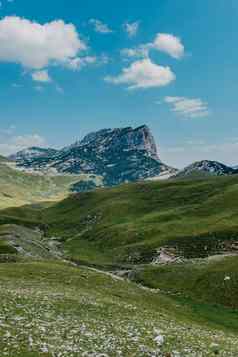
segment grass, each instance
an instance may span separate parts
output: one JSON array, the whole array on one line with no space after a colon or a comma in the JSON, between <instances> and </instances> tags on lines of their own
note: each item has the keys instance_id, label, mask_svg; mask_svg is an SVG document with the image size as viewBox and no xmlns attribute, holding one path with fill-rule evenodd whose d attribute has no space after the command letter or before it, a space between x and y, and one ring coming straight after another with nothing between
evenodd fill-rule
<instances>
[{"instance_id":1,"label":"grass","mask_svg":"<svg viewBox=\"0 0 238 357\"><path fill-rule=\"evenodd\" d=\"M90 175L60 176L53 176L30 174L19 171L13 168L13 163L7 164L4 159L0 157L0 209L11 207L19 207L27 204L31 204L48 201L58 201L63 199L70 194L72 185L81 181L93 180ZM94 178L97 182L98 178Z\"/></svg>"},{"instance_id":2,"label":"grass","mask_svg":"<svg viewBox=\"0 0 238 357\"><path fill-rule=\"evenodd\" d=\"M14 256L17 252L17 250L6 241L3 241L1 238L0 240L0 255L6 255L11 254L9 255L14 254Z\"/></svg>"},{"instance_id":3,"label":"grass","mask_svg":"<svg viewBox=\"0 0 238 357\"><path fill-rule=\"evenodd\" d=\"M0 259L3 254L7 257L3 257L3 261L9 258L9 256L14 255L16 259L36 259L56 259L56 252L53 245L51 250L51 248L47 241L45 241L42 232L21 226L12 224L6 225L0 225Z\"/></svg>"},{"instance_id":4,"label":"grass","mask_svg":"<svg viewBox=\"0 0 238 357\"><path fill-rule=\"evenodd\" d=\"M51 261L30 261L0 264L0 346L1 356L27 357L44 356L85 356L105 354L109 356L214 356L218 353L222 356L236 356L238 348L237 336L238 328L238 305L236 299L238 292L238 256L213 259L206 256L234 251L238 236L238 176L202 179L173 180L164 182L144 182L119 186L111 189L102 189L70 196L58 203L52 201L66 195L70 183L68 177L45 177L28 175L12 170L3 165L5 178L2 182L0 173L0 194L9 194L8 201L1 201L1 207L9 207L0 211L0 255L16 256L14 241L35 259L51 259ZM131 268L136 282L142 284L148 289L85 267L77 268L61 262L52 261L53 256L45 249L53 238L61 242L64 253L68 259L106 269ZM158 249L163 246L175 249L178 255L190 259L182 264L171 264L164 266L150 266L152 259L158 255ZM159 336L164 339L160 347L155 339ZM15 202L17 206L24 200L24 206L8 208ZM10 177L6 181L8 169ZM40 234L35 228L41 228Z\"/></svg>"},{"instance_id":5,"label":"grass","mask_svg":"<svg viewBox=\"0 0 238 357\"><path fill-rule=\"evenodd\" d=\"M99 189L92 192L81 193L71 196L56 204L48 203L37 204L18 208L10 208L0 211L0 224L10 223L21 224L31 227L37 226L44 230L48 236L57 236L63 244L67 255L72 259L99 264L138 264L150 262L156 255L158 249L162 246L174 247L179 254L187 258L201 258L231 249L232 244L237 242L238 222L238 176L230 177L213 177L202 180L198 179L174 180L163 182L144 182L119 186L111 189Z\"/></svg>"},{"instance_id":6,"label":"grass","mask_svg":"<svg viewBox=\"0 0 238 357\"><path fill-rule=\"evenodd\" d=\"M206 303L212 305L222 305L234 309L238 309L237 295L238 293L238 256L224 257L211 258L207 260L201 260L177 264L171 264L159 266L148 266L138 270L134 274L135 281L151 288L158 288L170 294L173 294L179 297L188 298L199 303Z\"/></svg>"},{"instance_id":7,"label":"grass","mask_svg":"<svg viewBox=\"0 0 238 357\"><path fill-rule=\"evenodd\" d=\"M83 193L70 197L65 200L42 211L42 221L48 226L48 235L55 235L61 238L69 255L75 259L89 260L98 263L110 263L133 264L150 262L160 246L171 246L176 248L180 255L190 258L203 257L223 251L237 241L238 221L238 176L232 177L209 178L204 180L194 180L158 182L144 182L120 186L112 189L100 189L93 192Z\"/></svg>"},{"instance_id":8,"label":"grass","mask_svg":"<svg viewBox=\"0 0 238 357\"><path fill-rule=\"evenodd\" d=\"M197 317L190 307L184 306L171 298L159 293L153 293L128 282L84 268L78 269L62 263L33 262L29 263L4 264L0 265L0 292L1 304L0 327L0 346L1 356L25 357L29 356L87 356L104 354L110 356L158 356L175 355L214 356L217 351L223 356L235 356L238 347L235 328L224 328L216 323L207 321L203 316ZM158 336L164 339L160 345L156 340Z\"/></svg>"}]
</instances>

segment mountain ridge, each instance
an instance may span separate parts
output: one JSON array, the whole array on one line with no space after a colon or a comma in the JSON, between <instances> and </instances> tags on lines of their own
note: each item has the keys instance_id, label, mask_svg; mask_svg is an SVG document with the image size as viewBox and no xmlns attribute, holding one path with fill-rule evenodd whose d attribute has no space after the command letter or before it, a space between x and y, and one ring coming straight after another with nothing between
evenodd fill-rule
<instances>
[{"instance_id":1,"label":"mountain ridge","mask_svg":"<svg viewBox=\"0 0 238 357\"><path fill-rule=\"evenodd\" d=\"M87 134L83 139L75 143L60 150L37 148L29 148L20 152L10 156L10 159L15 160L18 167L32 170L58 173L73 174L95 174L103 177L105 186L111 186L127 182L131 182L152 177L157 176L164 172L176 173L175 169L161 162L153 135L147 126L143 125L134 129L131 127L111 129L104 129Z\"/></svg>"},{"instance_id":2,"label":"mountain ridge","mask_svg":"<svg viewBox=\"0 0 238 357\"><path fill-rule=\"evenodd\" d=\"M238 174L238 169L234 167L231 167L222 163L217 161L207 160L200 160L202 161L197 161L187 166L176 174L175 177L179 178L194 175L202 176L203 175L221 176L225 175L229 175Z\"/></svg>"},{"instance_id":3,"label":"mountain ridge","mask_svg":"<svg viewBox=\"0 0 238 357\"><path fill-rule=\"evenodd\" d=\"M79 174L96 175L102 177L104 186L113 186L118 184L143 180L162 180L172 178L179 178L195 176L199 177L211 175L216 176L238 174L238 166L232 167L217 161L207 160L197 161L180 170L178 170L162 162L155 140L151 131L147 125L143 125L135 128L130 127L102 129L85 135L81 140L78 140L72 144L57 150L52 148L31 147L20 151L13 155L9 156L9 159L16 162L17 168L26 171L57 175L58 174L72 175ZM89 188L94 186L89 183ZM87 189L87 184L83 189Z\"/></svg>"}]
</instances>

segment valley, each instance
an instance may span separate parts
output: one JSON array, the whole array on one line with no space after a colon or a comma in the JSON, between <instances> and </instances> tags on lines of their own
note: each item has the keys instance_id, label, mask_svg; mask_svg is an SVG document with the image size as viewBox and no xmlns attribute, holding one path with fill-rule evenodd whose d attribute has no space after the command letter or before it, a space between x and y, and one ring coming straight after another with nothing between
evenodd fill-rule
<instances>
[{"instance_id":1,"label":"valley","mask_svg":"<svg viewBox=\"0 0 238 357\"><path fill-rule=\"evenodd\" d=\"M57 203L52 202L2 209L0 213L1 300L4 307L0 323L5 326L0 345L4 355L27 356L49 355L74 356L98 354L129 356L133 355L148 356L212 356L218 353L224 356L233 356L237 348L237 269L238 257L236 253L237 209L237 176L180 181L147 182L124 185L110 189L101 188L95 191L75 194ZM168 263L159 262L159 250L165 247L171 254L180 258L180 262ZM113 317L117 315L117 322L111 331ZM209 260L213 255L221 258ZM23 324L27 326L20 335ZM38 314L38 319L34 318L32 314Z\"/></svg>"},{"instance_id":2,"label":"valley","mask_svg":"<svg viewBox=\"0 0 238 357\"><path fill-rule=\"evenodd\" d=\"M238 150L237 99L238 87L237 64L238 1L125 0L117 1L99 0L60 0L56 1L0 0L0 87L0 357L238 357Z\"/></svg>"},{"instance_id":3,"label":"valley","mask_svg":"<svg viewBox=\"0 0 238 357\"><path fill-rule=\"evenodd\" d=\"M2 303L0 317L1 355L14 357L55 356L151 356L167 357L235 356L238 349L238 307L237 303L238 283L238 206L238 175L218 163L204 161L166 179L137 180L106 188L104 177L83 172L71 174L24 169L10 159L1 157L0 164L0 295Z\"/></svg>"}]
</instances>

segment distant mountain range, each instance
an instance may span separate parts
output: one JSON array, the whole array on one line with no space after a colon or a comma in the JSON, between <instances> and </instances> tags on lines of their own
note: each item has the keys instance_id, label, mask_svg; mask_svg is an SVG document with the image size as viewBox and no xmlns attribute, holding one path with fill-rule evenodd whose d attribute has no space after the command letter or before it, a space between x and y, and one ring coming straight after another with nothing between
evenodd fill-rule
<instances>
[{"instance_id":1,"label":"distant mountain range","mask_svg":"<svg viewBox=\"0 0 238 357\"><path fill-rule=\"evenodd\" d=\"M119 129L104 129L87 135L82 140L60 150L49 149L45 149L34 147L21 151L9 157L16 162L18 167L28 170L42 171L50 173L81 174L93 174L102 176L105 185L110 186L126 182L130 182L157 176L166 173L171 175L176 173L177 170L161 162L153 136L150 130L147 126L141 126L135 129L130 127Z\"/></svg>"},{"instance_id":2,"label":"distant mountain range","mask_svg":"<svg viewBox=\"0 0 238 357\"><path fill-rule=\"evenodd\" d=\"M217 175L215 176L238 174L238 167L230 167L218 162L205 160L193 163L180 171L162 162L160 158L154 138L149 128L145 125L134 129L130 127L111 129L105 129L88 134L81 140L59 150L47 148L32 147L21 151L8 158L16 162L17 167L27 171L35 171L50 174L90 174L100 176L105 186L111 186L127 182L132 182L147 179L166 179L172 177L179 178L192 176ZM89 182L88 187L92 189L93 185ZM84 184L83 191L88 188Z\"/></svg>"}]
</instances>

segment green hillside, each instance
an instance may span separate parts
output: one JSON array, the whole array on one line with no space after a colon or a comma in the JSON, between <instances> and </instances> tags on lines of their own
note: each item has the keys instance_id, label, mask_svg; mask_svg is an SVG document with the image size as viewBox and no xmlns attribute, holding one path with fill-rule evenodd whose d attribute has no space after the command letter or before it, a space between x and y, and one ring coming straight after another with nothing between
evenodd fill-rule
<instances>
[{"instance_id":1,"label":"green hillside","mask_svg":"<svg viewBox=\"0 0 238 357\"><path fill-rule=\"evenodd\" d=\"M157 254L158 249L163 246L174 248L177 254L186 258L204 257L226 251L232 251L233 244L237 242L238 222L238 176L226 177L193 180L157 182L144 182L121 186L111 189L101 189L93 192L83 193L70 197L63 201L42 211L42 223L47 224L48 235L58 236L64 243L65 248L69 256L75 259L97 263L116 263L133 264L150 262Z\"/></svg>"},{"instance_id":2,"label":"green hillside","mask_svg":"<svg viewBox=\"0 0 238 357\"><path fill-rule=\"evenodd\" d=\"M193 261L180 264L171 264L156 266L149 266L141 268L134 272L133 279L137 282L154 289L160 289L165 292L176 296L190 299L202 303L208 303L212 305L223 305L231 308L238 309L238 303L237 299L238 289L238 256L230 256L222 257L216 256L208 259Z\"/></svg>"},{"instance_id":3,"label":"green hillside","mask_svg":"<svg viewBox=\"0 0 238 357\"><path fill-rule=\"evenodd\" d=\"M0 218L0 224L10 223L21 224L32 227L37 226L41 227L49 238L54 235L62 243L67 255L72 259L98 264L134 264L149 263L158 256L158 248L165 247L174 251L175 256L186 258L203 258L211 255L236 251L238 226L238 176L213 178L159 182L144 182L120 186L110 189L102 189L73 195L56 204L25 206L21 208L11 208L1 211ZM69 177L55 177L48 180L59 180L59 185L55 185L56 191L62 186L66 188L68 183ZM34 178L41 181L44 186L47 182L41 177ZM36 186L32 186L32 191L36 192ZM42 200L46 199L44 191ZM35 200L40 195L35 194ZM29 181L32 185L32 176Z\"/></svg>"},{"instance_id":4,"label":"green hillside","mask_svg":"<svg viewBox=\"0 0 238 357\"><path fill-rule=\"evenodd\" d=\"M231 252L236 248L238 227L238 176L213 178L159 182L144 182L120 186L110 189L101 189L91 192L82 193L71 196L60 202L53 205L38 205L2 210L0 216L0 223L12 223L39 226L44 230L48 237L55 236L61 241L68 256L73 259L98 264L133 264L148 263L157 257L159 248L164 247L174 250L175 254L184 258L202 258L212 255L227 252ZM55 180L63 177L49 178ZM64 180L70 180L67 176Z\"/></svg>"},{"instance_id":5,"label":"green hillside","mask_svg":"<svg viewBox=\"0 0 238 357\"><path fill-rule=\"evenodd\" d=\"M89 179L88 175L68 176L53 176L30 174L18 171L5 163L4 159L2 161L0 156L0 208L13 207L42 202L47 201L56 201L65 198L71 191L71 187L72 185L81 181L86 181Z\"/></svg>"},{"instance_id":6,"label":"green hillside","mask_svg":"<svg viewBox=\"0 0 238 357\"><path fill-rule=\"evenodd\" d=\"M40 230L32 229L26 227L13 224L5 224L0 226L0 263L3 262L10 261L14 262L20 260L29 260L56 259L58 253L57 248L52 240L49 242L44 239L44 236Z\"/></svg>"},{"instance_id":7,"label":"green hillside","mask_svg":"<svg viewBox=\"0 0 238 357\"><path fill-rule=\"evenodd\" d=\"M238 221L238 177L217 177L156 182L143 182L71 195L58 203L50 201L68 193L74 177L46 177L23 174L3 165L5 172L1 192L12 190L12 202L21 196L25 206L8 208L0 210L0 263L0 276L2 312L0 322L4 321L4 332L0 327L0 350L17 357L50 356L58 354L62 356L101 353L110 356L121 351L121 356L176 356L175 351L180 355L209 356L234 356L238 348L237 341L238 321L237 317L238 269L237 243ZM161 248L179 262L155 265L160 260ZM126 277L126 279L110 274L107 270ZM78 267L69 266L70 261L76 262ZM162 337L163 343L159 346L156 341ZM9 172L9 187L5 176ZM44 199L49 191L49 200Z\"/></svg>"}]
</instances>

